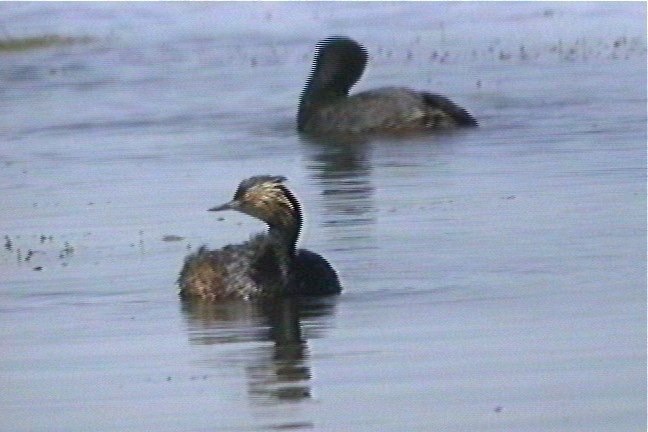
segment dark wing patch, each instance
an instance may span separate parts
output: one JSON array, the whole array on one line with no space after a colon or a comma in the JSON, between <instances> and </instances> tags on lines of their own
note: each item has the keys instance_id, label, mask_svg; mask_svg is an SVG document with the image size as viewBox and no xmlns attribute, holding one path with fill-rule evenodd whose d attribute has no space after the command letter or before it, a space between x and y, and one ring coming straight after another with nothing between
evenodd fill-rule
<instances>
[{"instance_id":1,"label":"dark wing patch","mask_svg":"<svg viewBox=\"0 0 648 432\"><path fill-rule=\"evenodd\" d=\"M340 282L336 272L327 260L317 253L304 249L299 249L296 254L294 265L293 283L290 289L290 293L298 293L302 295L324 295L339 294L342 290Z\"/></svg>"},{"instance_id":2,"label":"dark wing patch","mask_svg":"<svg viewBox=\"0 0 648 432\"><path fill-rule=\"evenodd\" d=\"M426 92L420 92L421 96L426 105L434 109L433 111L439 110L449 117L459 126L470 127L474 127L478 126L477 120L469 113L464 109L454 103L449 99L443 96Z\"/></svg>"}]
</instances>

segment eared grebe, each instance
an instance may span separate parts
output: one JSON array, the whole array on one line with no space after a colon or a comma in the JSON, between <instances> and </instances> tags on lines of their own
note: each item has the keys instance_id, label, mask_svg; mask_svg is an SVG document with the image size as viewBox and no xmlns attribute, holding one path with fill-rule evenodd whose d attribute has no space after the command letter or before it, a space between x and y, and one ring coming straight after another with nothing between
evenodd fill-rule
<instances>
[{"instance_id":1,"label":"eared grebe","mask_svg":"<svg viewBox=\"0 0 648 432\"><path fill-rule=\"evenodd\" d=\"M328 262L318 254L304 249L295 249L302 223L301 206L295 197L284 185L285 177L264 175L248 178L240 183L232 200L208 211L236 210L264 221L268 226L268 231L254 236L247 242L236 245L229 245L217 250L208 250L204 245L186 258L178 280L181 296L187 298L196 297L210 300L291 295L314 295L337 294L342 290L337 274Z\"/></svg>"},{"instance_id":2,"label":"eared grebe","mask_svg":"<svg viewBox=\"0 0 648 432\"><path fill-rule=\"evenodd\" d=\"M364 47L350 38L336 36L322 40L317 45L311 74L300 97L297 120L298 131L317 135L404 132L429 131L479 125L477 121L464 109L458 106L444 96L416 91L402 87L387 87L366 91L349 96L349 90L361 78L369 55Z\"/></svg>"}]
</instances>

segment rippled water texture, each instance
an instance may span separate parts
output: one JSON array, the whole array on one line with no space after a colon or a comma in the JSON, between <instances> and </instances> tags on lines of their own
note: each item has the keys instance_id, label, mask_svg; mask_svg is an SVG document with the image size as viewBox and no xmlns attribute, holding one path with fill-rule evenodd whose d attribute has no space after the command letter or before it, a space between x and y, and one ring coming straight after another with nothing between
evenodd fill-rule
<instances>
[{"instance_id":1,"label":"rippled water texture","mask_svg":"<svg viewBox=\"0 0 648 432\"><path fill-rule=\"evenodd\" d=\"M0 37L14 48L0 53L0 431L259 431L282 430L351 431L646 431L646 5L639 3L53 3L0 3ZM263 225L241 214L210 214L205 209L229 199L240 180L254 174L283 174L303 203L307 218L301 245L324 255L340 273L345 290L339 298L262 304L180 304L174 283L184 256L204 242L213 247L244 240ZM349 35L366 44L372 60L357 90L384 85L405 85L444 94L476 114L481 128L431 136L355 143L315 142L298 137L293 128L296 105L318 39L335 34Z\"/></svg>"}]
</instances>

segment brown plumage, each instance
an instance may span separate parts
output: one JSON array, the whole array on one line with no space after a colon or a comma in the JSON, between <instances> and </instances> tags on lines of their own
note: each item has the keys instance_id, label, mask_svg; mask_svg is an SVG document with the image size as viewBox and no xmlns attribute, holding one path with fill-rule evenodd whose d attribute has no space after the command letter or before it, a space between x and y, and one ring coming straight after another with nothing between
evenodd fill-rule
<instances>
[{"instance_id":1,"label":"brown plumage","mask_svg":"<svg viewBox=\"0 0 648 432\"><path fill-rule=\"evenodd\" d=\"M316 253L296 247L302 222L301 206L294 196L283 184L286 178L279 176L255 176L241 182L232 200L209 211L236 210L264 221L268 226L268 231L254 236L247 242L236 245L229 245L217 250L209 250L203 246L186 258L178 281L181 297L194 297L212 300L235 298L250 298L262 296L307 295L336 294L342 290L335 271L326 260Z\"/></svg>"},{"instance_id":2,"label":"brown plumage","mask_svg":"<svg viewBox=\"0 0 648 432\"><path fill-rule=\"evenodd\" d=\"M344 134L349 135L371 133L430 131L478 125L477 121L464 109L443 96L426 92L421 92L402 87L387 87L363 92L349 96L350 89L362 76L368 57L365 48L353 40L345 37L333 37L320 41L317 46L312 72L301 95L297 118L297 129L301 132L317 135Z\"/></svg>"}]
</instances>

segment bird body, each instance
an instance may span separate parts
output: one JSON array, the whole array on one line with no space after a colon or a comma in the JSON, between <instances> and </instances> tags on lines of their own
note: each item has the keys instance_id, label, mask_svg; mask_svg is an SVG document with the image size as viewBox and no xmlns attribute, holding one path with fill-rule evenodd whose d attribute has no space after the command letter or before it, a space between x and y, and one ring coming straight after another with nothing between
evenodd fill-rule
<instances>
[{"instance_id":1,"label":"bird body","mask_svg":"<svg viewBox=\"0 0 648 432\"><path fill-rule=\"evenodd\" d=\"M318 44L312 72L301 95L297 119L297 127L300 132L318 135L347 134L351 135L368 133L430 131L469 126L477 126L477 122L467 111L443 96L426 92L417 91L404 87L385 87L349 95L350 89L361 77L366 65L368 57L366 50L358 43L348 38L340 37L334 37L323 40Z\"/></svg>"},{"instance_id":2,"label":"bird body","mask_svg":"<svg viewBox=\"0 0 648 432\"><path fill-rule=\"evenodd\" d=\"M261 219L268 224L268 232L254 235L245 243L226 246L217 250L210 250L203 246L186 258L178 280L181 297L211 300L292 295L314 295L339 293L341 288L337 274L328 262L318 254L302 249L295 249L302 222L301 208L297 200L283 184L285 178L278 176L256 176L241 182L233 200L210 210L215 211L234 209Z\"/></svg>"}]
</instances>

